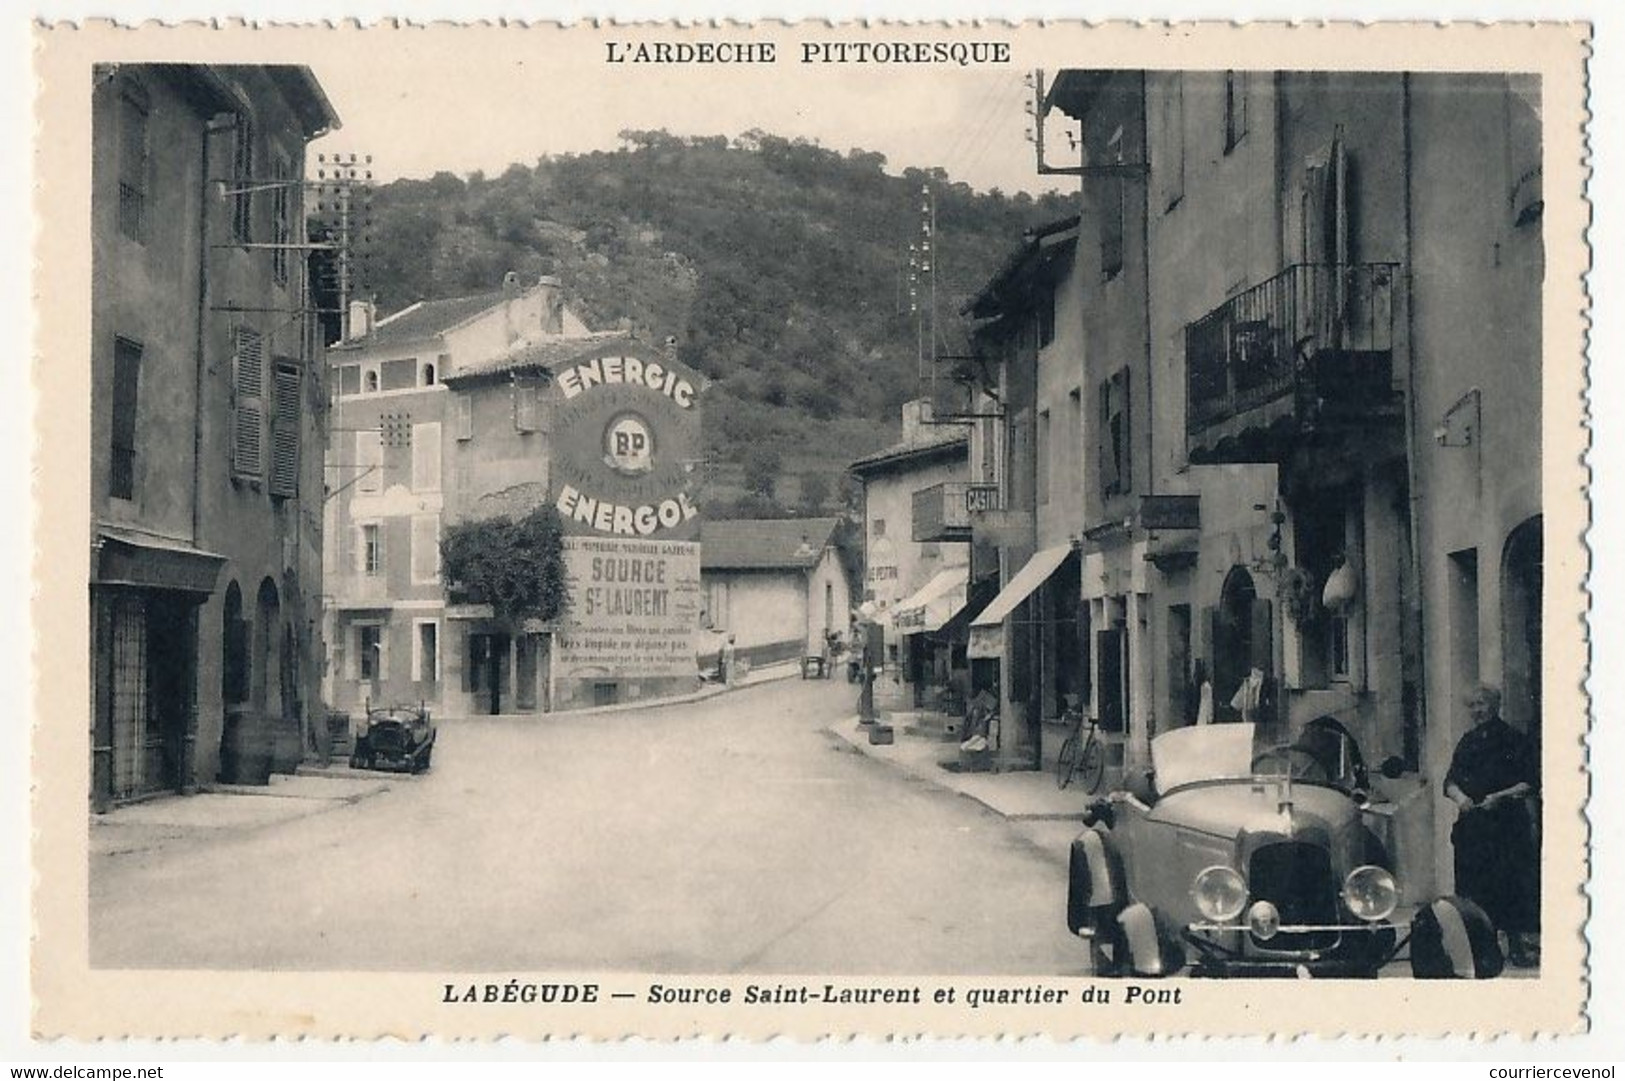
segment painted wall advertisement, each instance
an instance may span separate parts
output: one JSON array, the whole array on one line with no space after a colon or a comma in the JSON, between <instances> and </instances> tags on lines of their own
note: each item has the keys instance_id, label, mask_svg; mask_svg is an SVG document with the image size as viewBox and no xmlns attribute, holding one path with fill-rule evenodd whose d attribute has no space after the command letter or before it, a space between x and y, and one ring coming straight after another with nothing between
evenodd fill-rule
<instances>
[{"instance_id":1,"label":"painted wall advertisement","mask_svg":"<svg viewBox=\"0 0 1625 1081\"><path fill-rule=\"evenodd\" d=\"M704 600L700 576L700 545L694 542L641 540L609 537L568 536L562 542L572 608L555 636L554 677L568 680L691 677L696 673L694 638Z\"/></svg>"},{"instance_id":2,"label":"painted wall advertisement","mask_svg":"<svg viewBox=\"0 0 1625 1081\"><path fill-rule=\"evenodd\" d=\"M705 378L674 359L634 342L621 339L605 344L603 354L582 359L556 373L558 399L554 408L554 498L567 532L584 535L673 540L695 540L699 525L694 496L695 469L702 456L699 406Z\"/></svg>"}]
</instances>

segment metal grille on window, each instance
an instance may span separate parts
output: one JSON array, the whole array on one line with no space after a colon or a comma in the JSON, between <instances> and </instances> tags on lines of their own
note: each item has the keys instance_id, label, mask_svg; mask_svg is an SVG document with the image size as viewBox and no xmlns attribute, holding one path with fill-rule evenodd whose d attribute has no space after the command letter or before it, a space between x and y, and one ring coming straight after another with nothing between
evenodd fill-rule
<instances>
[{"instance_id":1,"label":"metal grille on window","mask_svg":"<svg viewBox=\"0 0 1625 1081\"><path fill-rule=\"evenodd\" d=\"M231 186L233 193L233 213L232 222L234 239L243 243L252 242L252 197L254 162L252 125L246 115L238 115L233 159L234 173Z\"/></svg>"},{"instance_id":2,"label":"metal grille on window","mask_svg":"<svg viewBox=\"0 0 1625 1081\"><path fill-rule=\"evenodd\" d=\"M120 231L127 237L138 242L145 242L145 203L147 183L149 144L148 123L149 113L145 95L139 86L132 84L126 87L120 99L120 111L123 146L120 153L118 218Z\"/></svg>"},{"instance_id":3,"label":"metal grille on window","mask_svg":"<svg viewBox=\"0 0 1625 1081\"><path fill-rule=\"evenodd\" d=\"M288 497L297 495L300 451L300 371L295 361L278 361L274 373L274 417L272 437L272 457L270 479L270 490L273 495Z\"/></svg>"},{"instance_id":4,"label":"metal grille on window","mask_svg":"<svg viewBox=\"0 0 1625 1081\"><path fill-rule=\"evenodd\" d=\"M272 167L272 187L273 242L278 245L272 252L273 275L277 283L285 285L289 278L289 251L286 245L290 244L292 232L290 206L289 163L279 157Z\"/></svg>"},{"instance_id":5,"label":"metal grille on window","mask_svg":"<svg viewBox=\"0 0 1625 1081\"><path fill-rule=\"evenodd\" d=\"M234 333L234 382L235 398L233 428L233 471L240 475L258 477L263 469L263 429L264 417L263 394L264 372L263 343L260 333L240 326Z\"/></svg>"},{"instance_id":6,"label":"metal grille on window","mask_svg":"<svg viewBox=\"0 0 1625 1081\"><path fill-rule=\"evenodd\" d=\"M145 601L140 596L121 596L113 601L112 684L113 794L115 798L128 798L146 791L148 786L148 757L155 743L158 754L162 751L149 716L147 665L147 617Z\"/></svg>"},{"instance_id":7,"label":"metal grille on window","mask_svg":"<svg viewBox=\"0 0 1625 1081\"><path fill-rule=\"evenodd\" d=\"M110 497L128 499L134 499L139 376L143 347L137 342L120 337L115 339L112 414L110 421L110 469L108 487Z\"/></svg>"}]
</instances>

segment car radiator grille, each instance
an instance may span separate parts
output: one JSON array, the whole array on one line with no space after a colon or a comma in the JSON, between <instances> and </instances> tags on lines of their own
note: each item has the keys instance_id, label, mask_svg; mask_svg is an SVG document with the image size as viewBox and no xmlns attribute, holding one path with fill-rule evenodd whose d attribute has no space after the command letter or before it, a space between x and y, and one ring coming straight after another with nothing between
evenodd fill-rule
<instances>
[{"instance_id":1,"label":"car radiator grille","mask_svg":"<svg viewBox=\"0 0 1625 1081\"><path fill-rule=\"evenodd\" d=\"M1327 850L1317 845L1298 842L1281 842L1260 847L1251 858L1248 890L1254 899L1271 901L1278 909L1281 925L1330 925L1338 922L1338 885ZM1283 932L1267 940L1253 938L1254 943L1265 949L1286 951L1326 949L1336 944L1339 936L1335 931Z\"/></svg>"},{"instance_id":2,"label":"car radiator grille","mask_svg":"<svg viewBox=\"0 0 1625 1081\"><path fill-rule=\"evenodd\" d=\"M394 724L374 725L368 736L375 752L389 755L400 755L405 751L407 743L407 733L404 727Z\"/></svg>"}]
</instances>

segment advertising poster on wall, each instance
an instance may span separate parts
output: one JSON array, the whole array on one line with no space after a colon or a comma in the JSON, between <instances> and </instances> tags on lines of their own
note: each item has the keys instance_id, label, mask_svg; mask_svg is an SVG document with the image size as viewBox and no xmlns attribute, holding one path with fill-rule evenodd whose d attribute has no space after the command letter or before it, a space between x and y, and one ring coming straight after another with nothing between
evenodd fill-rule
<instances>
[{"instance_id":1,"label":"advertising poster on wall","mask_svg":"<svg viewBox=\"0 0 1625 1081\"><path fill-rule=\"evenodd\" d=\"M677 541L647 541L577 536L564 538L564 555L572 607L555 639L555 678L567 680L612 680L694 676L696 667L693 641L704 599L700 581L700 544Z\"/></svg>"}]
</instances>

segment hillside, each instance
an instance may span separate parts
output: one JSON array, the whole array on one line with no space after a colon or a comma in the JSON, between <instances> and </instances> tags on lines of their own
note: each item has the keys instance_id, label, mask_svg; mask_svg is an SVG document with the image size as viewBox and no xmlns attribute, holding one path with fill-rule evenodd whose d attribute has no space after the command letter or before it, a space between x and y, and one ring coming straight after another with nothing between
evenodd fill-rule
<instances>
[{"instance_id":1,"label":"hillside","mask_svg":"<svg viewBox=\"0 0 1625 1081\"><path fill-rule=\"evenodd\" d=\"M960 304L990 276L1026 228L1066 214L1064 198L975 192L935 169L888 174L883 155L854 150L846 154L757 132L735 138L680 138L661 132L623 132L621 150L541 159L532 167L515 164L498 177L438 175L428 180L400 180L377 189L363 283L387 312L418 299L487 290L511 268L527 279L546 272L560 277L575 309L596 329L624 322L652 342L675 336L681 358L716 381L706 412L708 452L713 463L703 497L712 513L774 511L768 499L738 500L745 487L764 488L775 472L777 503L794 508L807 480L813 502L837 504L843 464L896 438L898 405L918 393L916 329L907 298L907 249L919 237L921 186L930 184L936 200L940 340L952 351L964 340L957 314Z\"/></svg>"}]
</instances>

